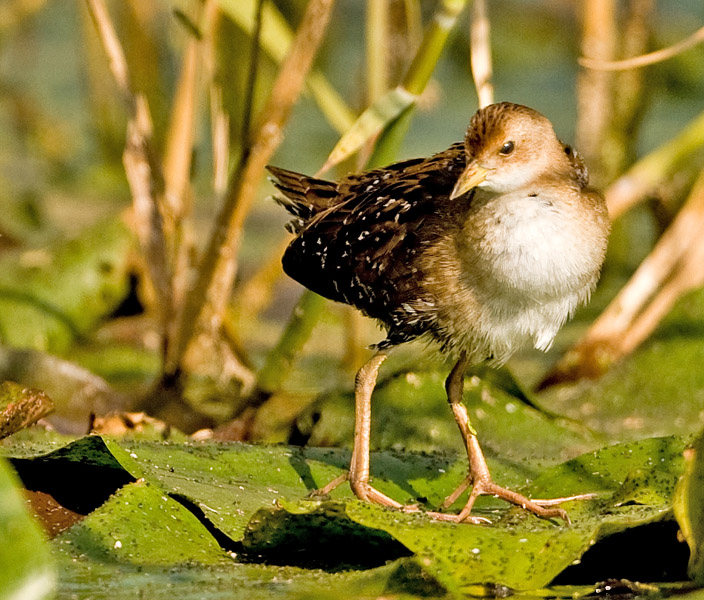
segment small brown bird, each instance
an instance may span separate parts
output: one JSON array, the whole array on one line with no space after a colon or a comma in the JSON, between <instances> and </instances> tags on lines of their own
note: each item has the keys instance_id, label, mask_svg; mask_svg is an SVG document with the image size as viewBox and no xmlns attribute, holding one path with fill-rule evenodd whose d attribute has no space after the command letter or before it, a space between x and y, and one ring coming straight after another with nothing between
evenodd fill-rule
<instances>
[{"instance_id":1,"label":"small brown bird","mask_svg":"<svg viewBox=\"0 0 704 600\"><path fill-rule=\"evenodd\" d=\"M470 497L460 514L431 513L435 518L458 521L486 521L469 515L477 496L487 494L501 497L544 518L568 518L564 510L554 506L568 499L532 500L494 483L462 400L465 369L484 360L499 366L520 348L530 346L547 351L560 327L589 296L596 285L606 250L610 222L602 196L587 187L589 177L580 156L557 138L549 120L531 108L511 103L497 103L478 110L472 118L463 142L428 158L404 161L331 182L269 166L282 197L277 199L294 217L288 227L296 236L283 255L283 268L289 276L322 296L351 305L381 322L388 332L374 356L357 372L355 391L356 411L354 446L349 473L321 489L325 494L347 478L357 498L400 509L418 510L397 502L370 486L369 459L371 396L380 366L393 346L418 338L436 341L441 351L458 360L446 381L447 395L466 447L469 461L469 476L443 504L445 510L471 485Z\"/></svg>"}]
</instances>

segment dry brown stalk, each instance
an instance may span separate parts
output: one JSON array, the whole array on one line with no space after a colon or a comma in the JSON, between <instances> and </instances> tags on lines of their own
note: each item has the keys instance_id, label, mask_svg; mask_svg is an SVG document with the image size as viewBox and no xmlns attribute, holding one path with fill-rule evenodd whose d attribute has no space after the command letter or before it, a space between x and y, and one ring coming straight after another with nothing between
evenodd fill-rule
<instances>
[{"instance_id":1,"label":"dry brown stalk","mask_svg":"<svg viewBox=\"0 0 704 600\"><path fill-rule=\"evenodd\" d=\"M227 187L227 182L230 151L230 117L224 106L223 89L217 78L217 61L216 34L222 14L216 10L210 21L211 25L206 38L207 46L207 51L204 56L209 86L208 92L209 100L211 131L211 141L213 157L212 172L213 190L216 197L222 197Z\"/></svg>"},{"instance_id":2,"label":"dry brown stalk","mask_svg":"<svg viewBox=\"0 0 704 600\"><path fill-rule=\"evenodd\" d=\"M211 132L213 159L213 190L216 196L220 197L224 194L227 187L227 179L230 149L229 133L230 129L230 118L224 107L222 87L213 80L210 85L209 94L210 98Z\"/></svg>"},{"instance_id":3,"label":"dry brown stalk","mask_svg":"<svg viewBox=\"0 0 704 600\"><path fill-rule=\"evenodd\" d=\"M636 152L636 143L638 131L646 106L648 96L645 92L646 72L641 70L631 70L613 74L612 101L613 116L604 138L603 160L608 169L604 169L609 183L635 160ZM621 36L619 42L619 52L621 56L633 56L646 51L651 35L651 23L655 7L655 0L628 0L624 8L619 29Z\"/></svg>"},{"instance_id":4,"label":"dry brown stalk","mask_svg":"<svg viewBox=\"0 0 704 600\"><path fill-rule=\"evenodd\" d=\"M581 378L599 376L612 364L638 347L655 328L679 297L687 291L704 283L704 237L700 234L704 226L704 169L680 212L649 255L576 346L569 350L541 382L540 388Z\"/></svg>"},{"instance_id":5,"label":"dry brown stalk","mask_svg":"<svg viewBox=\"0 0 704 600\"><path fill-rule=\"evenodd\" d=\"M612 96L613 74L601 71L584 70L579 73L577 85L578 119L576 131L577 146L592 170L594 182L601 186L607 178L604 173L605 167L603 163L603 141L612 119ZM582 18L583 22L582 51L583 56L603 61L612 60L615 56L617 46L616 5L615 0L583 0Z\"/></svg>"},{"instance_id":6,"label":"dry brown stalk","mask_svg":"<svg viewBox=\"0 0 704 600\"><path fill-rule=\"evenodd\" d=\"M218 217L205 254L199 266L198 279L187 300L181 323L180 334L176 348L176 365L180 364L206 306L208 316L207 329L218 329L230 294L237 268L237 254L239 249L243 224L252 204L265 167L283 137L283 128L299 95L326 30L334 0L310 0L297 34L277 77L257 128L253 136L251 150L231 176L225 196L223 206Z\"/></svg>"},{"instance_id":7,"label":"dry brown stalk","mask_svg":"<svg viewBox=\"0 0 704 600\"><path fill-rule=\"evenodd\" d=\"M199 97L202 90L202 65L206 60L218 7L216 0L207 0L204 4L197 3L199 10L192 20L200 26L199 37L193 35L187 43L181 67L181 71L173 101L166 141L163 164L165 182L164 217L169 260L172 275L171 288L173 316L166 324L167 347L166 351L165 370L169 371L176 367L174 363L174 341L178 336L179 317L183 308L189 282L190 258L193 246L190 218L191 214L191 191L190 180Z\"/></svg>"},{"instance_id":8,"label":"dry brown stalk","mask_svg":"<svg viewBox=\"0 0 704 600\"><path fill-rule=\"evenodd\" d=\"M595 59L584 56L579 58L579 62L582 66L593 70L606 71L616 71L634 69L654 64L668 60L690 49L699 44L704 42L704 26L686 38L677 43L665 48L645 54L628 58L623 60L612 61Z\"/></svg>"},{"instance_id":9,"label":"dry brown stalk","mask_svg":"<svg viewBox=\"0 0 704 600\"><path fill-rule=\"evenodd\" d=\"M492 66L490 36L490 23L487 11L486 0L475 0L473 5L470 35L471 57L471 68L480 107L484 107L494 102L494 90L492 82L493 71Z\"/></svg>"},{"instance_id":10,"label":"dry brown stalk","mask_svg":"<svg viewBox=\"0 0 704 600\"><path fill-rule=\"evenodd\" d=\"M147 261L151 282L157 294L157 305L161 309L164 322L168 322L172 313L171 304L171 279L159 200L164 191L164 181L161 166L152 146L152 126L147 101L143 95L134 93L131 87L128 65L108 11L103 0L86 0L88 9L108 58L109 66L128 112L127 136L123 159L127 178L132 193L135 223L138 237Z\"/></svg>"},{"instance_id":11,"label":"dry brown stalk","mask_svg":"<svg viewBox=\"0 0 704 600\"><path fill-rule=\"evenodd\" d=\"M166 192L166 205L169 209L168 216L175 221L180 221L188 211L187 205L195 125L195 115L197 111L199 40L191 39L187 45L182 64L181 72L174 99L166 140L163 164Z\"/></svg>"}]
</instances>

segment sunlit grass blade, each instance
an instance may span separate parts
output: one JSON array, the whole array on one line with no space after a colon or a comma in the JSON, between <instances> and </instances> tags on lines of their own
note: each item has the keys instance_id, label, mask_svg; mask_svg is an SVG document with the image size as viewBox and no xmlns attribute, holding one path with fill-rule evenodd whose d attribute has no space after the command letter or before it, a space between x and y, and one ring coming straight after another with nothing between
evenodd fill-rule
<instances>
[{"instance_id":1,"label":"sunlit grass blade","mask_svg":"<svg viewBox=\"0 0 704 600\"><path fill-rule=\"evenodd\" d=\"M459 15L466 4L466 0L445 0L439 6L426 29L422 42L412 61L400 86L388 92L365 111L339 141L318 173L324 172L347 158L371 140L380 135L378 145L383 145L383 152L376 151L372 159L373 164L380 164L380 158L394 156L408 125L409 118L400 118L406 111L414 107L419 97L426 88Z\"/></svg>"},{"instance_id":2,"label":"sunlit grass blade","mask_svg":"<svg viewBox=\"0 0 704 600\"><path fill-rule=\"evenodd\" d=\"M415 103L416 97L401 86L389 91L362 113L352 126L342 137L335 146L318 173L323 173L352 155L368 142L376 137L405 111Z\"/></svg>"}]
</instances>

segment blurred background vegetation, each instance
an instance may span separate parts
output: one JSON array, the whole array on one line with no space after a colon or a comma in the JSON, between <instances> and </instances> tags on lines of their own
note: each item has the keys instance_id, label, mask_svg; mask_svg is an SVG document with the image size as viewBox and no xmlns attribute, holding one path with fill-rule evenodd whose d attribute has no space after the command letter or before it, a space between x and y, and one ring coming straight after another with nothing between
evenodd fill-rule
<instances>
[{"instance_id":1,"label":"blurred background vegetation","mask_svg":"<svg viewBox=\"0 0 704 600\"><path fill-rule=\"evenodd\" d=\"M478 103L470 65L471 2L415 0L313 2L277 0L116 1L107 3L108 21L94 17L102 3L61 0L3 0L0 19L0 378L45 390L57 405L50 423L62 432L83 433L92 428L141 428L125 411L146 413L188 433L201 429L200 437L326 444L349 443L353 373L382 334L373 322L306 293L282 274L279 261L287 238L284 211L273 202L263 168L266 162L314 174L365 107L376 106L376 125L345 139L358 143L327 176L335 177L368 164L431 154L460 139ZM532 352L516 357L494 383L550 418L560 413L616 439L664 433L679 427L696 432L704 423L704 341L701 266L702 183L693 184L703 164L704 49L701 45L648 67L611 72L579 65L579 56L605 61L627 58L678 43L704 24L704 5L698 1L597 0L593 2L500 0L489 5L494 98L530 105L550 118L562 140L577 143L617 220L603 281L591 305L562 332L549 355ZM444 365L419 345L401 348L382 373L390 382L380 445L446 449L459 447L435 371ZM113 25L129 71L121 88L105 54L106 28ZM299 36L300 59L286 64L287 47L305 25L322 36L321 46ZM437 379L431 407L416 395L424 382L408 371ZM454 27L431 35L438 14ZM295 79L306 77L305 61L314 61L299 97ZM661 234L676 226L678 213L686 216L670 240Z\"/></svg>"}]
</instances>

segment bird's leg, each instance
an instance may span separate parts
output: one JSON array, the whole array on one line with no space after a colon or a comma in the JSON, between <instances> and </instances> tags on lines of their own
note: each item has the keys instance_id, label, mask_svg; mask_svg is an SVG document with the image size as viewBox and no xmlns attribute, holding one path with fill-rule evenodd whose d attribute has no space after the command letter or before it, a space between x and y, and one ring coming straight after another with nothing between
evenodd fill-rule
<instances>
[{"instance_id":1,"label":"bird's leg","mask_svg":"<svg viewBox=\"0 0 704 600\"><path fill-rule=\"evenodd\" d=\"M464 374L468 363L467 357L463 353L445 382L447 395L466 448L469 464L469 475L451 495L444 502L442 508L447 509L471 485L469 498L459 515L449 515L442 513L432 513L435 518L460 522L486 522L486 519L470 516L475 500L481 495L493 495L520 506L542 518L560 518L569 524L569 517L564 509L548 507L573 499L592 497L587 495L547 500L532 500L520 494L499 486L493 482L482 450L478 441L476 433L471 424L467 410L463 403Z\"/></svg>"},{"instance_id":2,"label":"bird's leg","mask_svg":"<svg viewBox=\"0 0 704 600\"><path fill-rule=\"evenodd\" d=\"M355 428L353 449L349 472L338 477L316 492L315 496L328 493L343 482L349 480L352 491L359 499L398 509L410 511L419 510L414 506L405 506L394 500L377 490L369 484L370 472L371 397L376 383L379 369L387 356L386 351L380 350L359 369L355 381Z\"/></svg>"}]
</instances>

